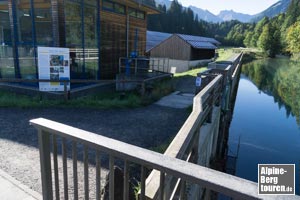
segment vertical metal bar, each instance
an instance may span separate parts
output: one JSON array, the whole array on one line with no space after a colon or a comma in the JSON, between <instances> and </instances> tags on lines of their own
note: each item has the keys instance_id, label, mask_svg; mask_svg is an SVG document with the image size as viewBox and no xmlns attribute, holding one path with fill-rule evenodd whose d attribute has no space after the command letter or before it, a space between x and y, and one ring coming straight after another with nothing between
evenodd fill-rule
<instances>
[{"instance_id":1,"label":"vertical metal bar","mask_svg":"<svg viewBox=\"0 0 300 200\"><path fill-rule=\"evenodd\" d=\"M165 183L165 174L164 172L160 172L160 179L159 194L159 198L160 200L164 200L165 195L163 194L165 193L164 189Z\"/></svg>"},{"instance_id":2,"label":"vertical metal bar","mask_svg":"<svg viewBox=\"0 0 300 200\"><path fill-rule=\"evenodd\" d=\"M140 198L141 200L145 200L145 179L146 181L145 175L146 177L145 173L146 169L144 166L141 166L141 191Z\"/></svg>"},{"instance_id":3,"label":"vertical metal bar","mask_svg":"<svg viewBox=\"0 0 300 200\"><path fill-rule=\"evenodd\" d=\"M128 60L129 57L129 15L128 10L127 8L126 23L126 56Z\"/></svg>"},{"instance_id":4,"label":"vertical metal bar","mask_svg":"<svg viewBox=\"0 0 300 200\"><path fill-rule=\"evenodd\" d=\"M124 185L123 192L123 200L128 200L129 198L129 163L126 159L124 165L124 180L123 187Z\"/></svg>"},{"instance_id":5,"label":"vertical metal bar","mask_svg":"<svg viewBox=\"0 0 300 200\"><path fill-rule=\"evenodd\" d=\"M81 0L81 27L82 35L81 33L82 38L81 43L82 41L82 48L83 58L83 62L82 69L83 77L86 78L85 69L85 29L84 24L85 26L84 20L85 16L83 15L85 14L84 9L84 0Z\"/></svg>"},{"instance_id":6,"label":"vertical metal bar","mask_svg":"<svg viewBox=\"0 0 300 200\"><path fill-rule=\"evenodd\" d=\"M109 200L114 200L114 158L111 154L109 157Z\"/></svg>"},{"instance_id":7,"label":"vertical metal bar","mask_svg":"<svg viewBox=\"0 0 300 200\"><path fill-rule=\"evenodd\" d=\"M100 52L101 46L101 21L100 16L101 18L100 13L100 1L97 1L97 39L98 55L98 67L97 80L100 80L101 74L101 50Z\"/></svg>"},{"instance_id":8,"label":"vertical metal bar","mask_svg":"<svg viewBox=\"0 0 300 200\"><path fill-rule=\"evenodd\" d=\"M53 153L54 169L55 185L55 191L56 199L60 199L59 187L59 183L58 168L57 151L57 138L55 134L53 134L53 138L51 139L53 139L52 144Z\"/></svg>"},{"instance_id":9,"label":"vertical metal bar","mask_svg":"<svg viewBox=\"0 0 300 200\"><path fill-rule=\"evenodd\" d=\"M42 181L42 185L43 199L46 200L51 200L53 199L52 182L51 164L50 149L50 137L49 133L47 133L39 129L38 132L39 147L40 157L41 175Z\"/></svg>"},{"instance_id":10,"label":"vertical metal bar","mask_svg":"<svg viewBox=\"0 0 300 200\"><path fill-rule=\"evenodd\" d=\"M78 182L77 165L77 142L73 141L72 144L72 150L73 166L73 177L74 193L74 200L78 200Z\"/></svg>"},{"instance_id":11,"label":"vertical metal bar","mask_svg":"<svg viewBox=\"0 0 300 200\"><path fill-rule=\"evenodd\" d=\"M101 159L98 157L100 157L100 153L99 150L96 150L96 200L100 200L101 196Z\"/></svg>"},{"instance_id":12,"label":"vertical metal bar","mask_svg":"<svg viewBox=\"0 0 300 200\"><path fill-rule=\"evenodd\" d=\"M88 148L85 144L84 147L84 182L85 198L87 200L89 200L89 180L88 165Z\"/></svg>"},{"instance_id":13,"label":"vertical metal bar","mask_svg":"<svg viewBox=\"0 0 300 200\"><path fill-rule=\"evenodd\" d=\"M63 163L63 169L64 185L64 199L67 200L68 200L68 182L67 165L67 147L66 140L64 137L62 140L62 147Z\"/></svg>"}]
</instances>

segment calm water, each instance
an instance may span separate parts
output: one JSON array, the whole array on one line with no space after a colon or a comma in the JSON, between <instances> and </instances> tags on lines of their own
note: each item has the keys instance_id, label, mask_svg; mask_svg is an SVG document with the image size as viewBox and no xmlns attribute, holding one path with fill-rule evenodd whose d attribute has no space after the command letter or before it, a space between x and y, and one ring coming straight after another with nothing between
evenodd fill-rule
<instances>
[{"instance_id":1,"label":"calm water","mask_svg":"<svg viewBox=\"0 0 300 200\"><path fill-rule=\"evenodd\" d=\"M299 194L300 154L300 63L291 62L287 59L267 59L256 61L243 65L242 73L239 85L235 107L232 121L229 133L229 154L234 155L236 154L239 141L240 139L240 146L236 166L236 175L253 181L257 181L257 164L296 164L296 193Z\"/></svg>"}]
</instances>

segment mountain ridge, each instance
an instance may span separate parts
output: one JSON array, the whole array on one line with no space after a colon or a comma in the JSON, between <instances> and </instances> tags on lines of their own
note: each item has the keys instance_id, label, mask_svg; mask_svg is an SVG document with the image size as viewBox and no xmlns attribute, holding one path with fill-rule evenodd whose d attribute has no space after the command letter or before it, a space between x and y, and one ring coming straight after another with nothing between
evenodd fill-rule
<instances>
[{"instance_id":1,"label":"mountain ridge","mask_svg":"<svg viewBox=\"0 0 300 200\"><path fill-rule=\"evenodd\" d=\"M207 10L194 6L187 7L194 11L194 15L198 15L198 19L201 19L210 22L218 23L226 21L235 20L246 23L249 22L256 22L260 20L264 17L266 16L271 18L276 16L277 15L286 11L291 1L292 0L279 0L279 1L275 3L263 11L257 14L252 15L241 13L231 10L223 10L217 15L214 14ZM169 9L171 5L172 1L170 0L155 0L157 6L158 5L165 5L167 9Z\"/></svg>"}]
</instances>

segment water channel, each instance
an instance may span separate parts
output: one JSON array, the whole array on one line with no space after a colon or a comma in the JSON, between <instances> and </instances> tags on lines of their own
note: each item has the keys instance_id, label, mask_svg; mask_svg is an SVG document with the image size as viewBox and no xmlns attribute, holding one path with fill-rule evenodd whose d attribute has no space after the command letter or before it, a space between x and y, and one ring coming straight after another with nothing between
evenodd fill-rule
<instances>
[{"instance_id":1,"label":"water channel","mask_svg":"<svg viewBox=\"0 0 300 200\"><path fill-rule=\"evenodd\" d=\"M257 164L296 164L296 194L299 194L300 176L300 63L294 62L284 58L278 58L276 59L267 59L257 60L243 65L242 72L239 84L233 117L229 131L229 138L228 143L229 147L228 154L233 156L237 156L236 163L234 167L234 174L240 177L257 182Z\"/></svg>"}]
</instances>

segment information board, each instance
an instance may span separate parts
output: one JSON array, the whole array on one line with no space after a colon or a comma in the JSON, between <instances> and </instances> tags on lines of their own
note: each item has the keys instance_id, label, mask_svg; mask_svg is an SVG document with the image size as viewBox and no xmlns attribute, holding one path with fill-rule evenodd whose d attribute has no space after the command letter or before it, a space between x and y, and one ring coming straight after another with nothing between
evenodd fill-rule
<instances>
[{"instance_id":1,"label":"information board","mask_svg":"<svg viewBox=\"0 0 300 200\"><path fill-rule=\"evenodd\" d=\"M39 85L39 90L42 91L64 91L64 82L60 82L60 80L70 80L70 72L69 53L69 49L67 48L42 47L38 47L38 69L39 79L44 79L54 81L52 82L40 82ZM68 81L67 85L67 89L70 90L70 84Z\"/></svg>"}]
</instances>

